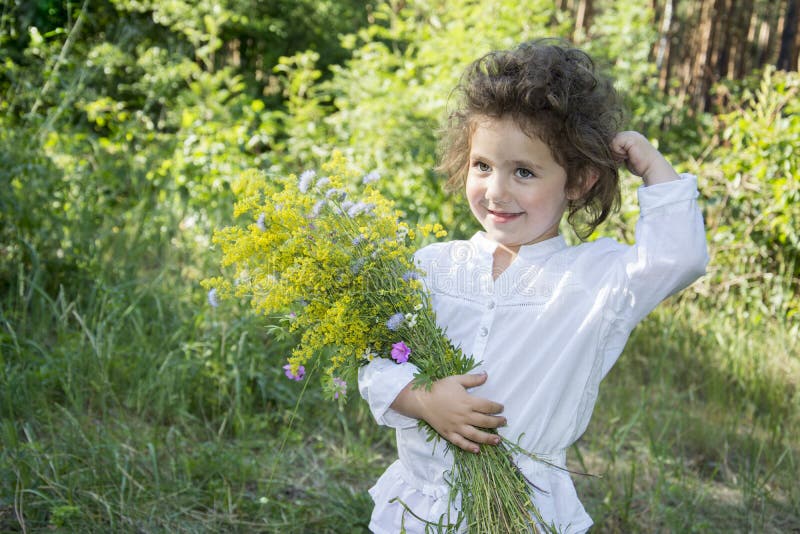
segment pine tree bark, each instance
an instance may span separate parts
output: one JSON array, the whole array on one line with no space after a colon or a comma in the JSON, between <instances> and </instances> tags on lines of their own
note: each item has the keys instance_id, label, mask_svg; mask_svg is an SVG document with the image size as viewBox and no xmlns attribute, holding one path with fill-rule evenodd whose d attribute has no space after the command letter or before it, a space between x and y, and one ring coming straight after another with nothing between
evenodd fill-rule
<instances>
[{"instance_id":1,"label":"pine tree bark","mask_svg":"<svg viewBox=\"0 0 800 534\"><path fill-rule=\"evenodd\" d=\"M783 31L781 38L780 50L776 64L777 68L781 70L798 70L797 54L798 24L798 0L788 0L785 15Z\"/></svg>"},{"instance_id":2,"label":"pine tree bark","mask_svg":"<svg viewBox=\"0 0 800 534\"><path fill-rule=\"evenodd\" d=\"M655 56L656 65L659 72L659 88L662 92L666 91L670 75L671 57L672 24L673 18L673 0L665 0L656 52Z\"/></svg>"},{"instance_id":3,"label":"pine tree bark","mask_svg":"<svg viewBox=\"0 0 800 534\"><path fill-rule=\"evenodd\" d=\"M575 21L575 27L573 35L573 40L576 41L580 40L586 33L591 24L591 19L593 8L593 0L579 0L576 12Z\"/></svg>"},{"instance_id":4,"label":"pine tree bark","mask_svg":"<svg viewBox=\"0 0 800 534\"><path fill-rule=\"evenodd\" d=\"M714 15L716 4L716 0L704 0L702 5L699 25L697 34L698 38L696 52L692 72L690 99L691 104L694 111L699 112L704 110L705 96L708 85L708 62L710 55L713 36L714 24Z\"/></svg>"}]
</instances>

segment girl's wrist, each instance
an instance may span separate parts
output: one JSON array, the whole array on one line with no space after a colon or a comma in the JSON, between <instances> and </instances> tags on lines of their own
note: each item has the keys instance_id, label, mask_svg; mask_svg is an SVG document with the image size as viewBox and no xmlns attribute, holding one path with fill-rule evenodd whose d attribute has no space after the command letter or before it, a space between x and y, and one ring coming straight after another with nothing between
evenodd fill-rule
<instances>
[{"instance_id":1,"label":"girl's wrist","mask_svg":"<svg viewBox=\"0 0 800 534\"><path fill-rule=\"evenodd\" d=\"M662 157L660 161L653 165L647 172L643 174L642 178L645 186L655 185L681 179L680 177L673 167Z\"/></svg>"}]
</instances>

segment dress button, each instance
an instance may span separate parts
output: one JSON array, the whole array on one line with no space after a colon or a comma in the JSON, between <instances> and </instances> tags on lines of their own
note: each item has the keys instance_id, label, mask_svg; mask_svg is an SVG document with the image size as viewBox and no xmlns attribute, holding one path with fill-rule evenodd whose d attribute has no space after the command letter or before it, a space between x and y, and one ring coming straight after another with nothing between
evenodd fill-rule
<instances>
[{"instance_id":1,"label":"dress button","mask_svg":"<svg viewBox=\"0 0 800 534\"><path fill-rule=\"evenodd\" d=\"M479 332L480 334L480 336L484 337L488 335L488 328L484 327L482 327Z\"/></svg>"},{"instance_id":2,"label":"dress button","mask_svg":"<svg viewBox=\"0 0 800 534\"><path fill-rule=\"evenodd\" d=\"M495 302L493 301L489 301L487 305L488 309L491 310L495 308Z\"/></svg>"}]
</instances>

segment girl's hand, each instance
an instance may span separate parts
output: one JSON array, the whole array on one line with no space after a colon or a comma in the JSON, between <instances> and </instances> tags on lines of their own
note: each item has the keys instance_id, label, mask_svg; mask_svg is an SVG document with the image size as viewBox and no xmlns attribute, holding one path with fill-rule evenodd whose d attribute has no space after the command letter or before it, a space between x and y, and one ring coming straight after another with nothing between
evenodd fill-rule
<instances>
[{"instance_id":1,"label":"girl's hand","mask_svg":"<svg viewBox=\"0 0 800 534\"><path fill-rule=\"evenodd\" d=\"M392 404L392 408L405 415L424 420L443 437L463 450L475 453L479 453L479 443L497 445L500 441L500 437L479 429L482 428L497 428L506 424L506 418L495 415L504 411L501 404L469 394L467 389L483 384L487 378L486 373L477 374L455 375L436 381L429 391L424 388L414 388L412 383L403 389Z\"/></svg>"},{"instance_id":2,"label":"girl's hand","mask_svg":"<svg viewBox=\"0 0 800 534\"><path fill-rule=\"evenodd\" d=\"M678 174L657 149L640 133L632 131L619 132L612 141L611 146L612 150L617 157L624 162L631 173L642 178L646 186L679 179Z\"/></svg>"}]
</instances>

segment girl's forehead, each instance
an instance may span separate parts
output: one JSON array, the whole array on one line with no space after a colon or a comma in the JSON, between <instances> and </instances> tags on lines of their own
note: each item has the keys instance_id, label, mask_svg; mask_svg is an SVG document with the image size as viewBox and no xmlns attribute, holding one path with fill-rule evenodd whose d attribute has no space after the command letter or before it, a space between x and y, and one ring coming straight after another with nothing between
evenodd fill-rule
<instances>
[{"instance_id":1,"label":"girl's forehead","mask_svg":"<svg viewBox=\"0 0 800 534\"><path fill-rule=\"evenodd\" d=\"M475 114L470 121L470 145L475 137L476 132L481 129L483 134L494 132L499 133L499 130L513 131L515 130L523 134L534 141L543 141L543 139L537 130L535 123L531 120L522 121L519 118L509 114L498 116Z\"/></svg>"}]
</instances>

